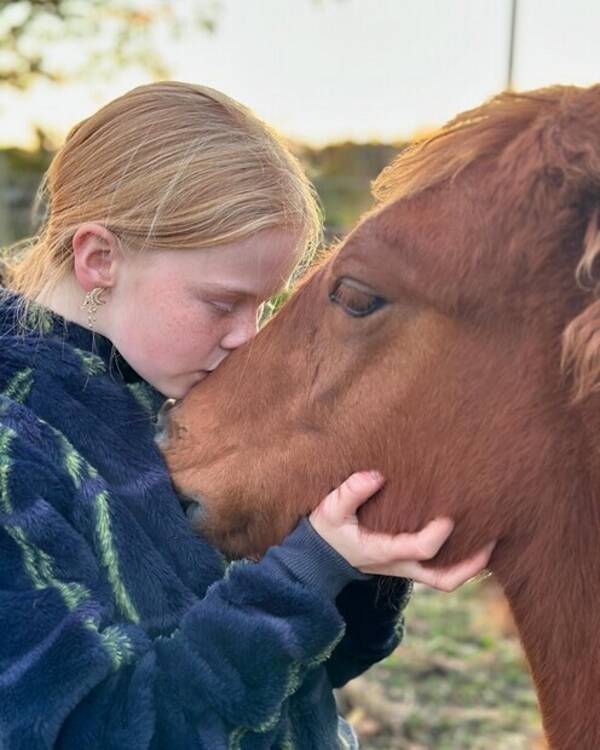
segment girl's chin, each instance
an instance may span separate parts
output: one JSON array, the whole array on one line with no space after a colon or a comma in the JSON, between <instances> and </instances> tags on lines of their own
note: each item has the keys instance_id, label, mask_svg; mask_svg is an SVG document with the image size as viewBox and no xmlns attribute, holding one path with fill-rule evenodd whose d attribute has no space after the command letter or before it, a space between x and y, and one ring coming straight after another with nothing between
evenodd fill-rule
<instances>
[{"instance_id":1,"label":"girl's chin","mask_svg":"<svg viewBox=\"0 0 600 750\"><path fill-rule=\"evenodd\" d=\"M204 370L198 370L186 376L182 376L167 383L163 383L162 387L157 388L166 398L172 398L178 400L184 398L191 389L197 384L205 379L211 372Z\"/></svg>"}]
</instances>

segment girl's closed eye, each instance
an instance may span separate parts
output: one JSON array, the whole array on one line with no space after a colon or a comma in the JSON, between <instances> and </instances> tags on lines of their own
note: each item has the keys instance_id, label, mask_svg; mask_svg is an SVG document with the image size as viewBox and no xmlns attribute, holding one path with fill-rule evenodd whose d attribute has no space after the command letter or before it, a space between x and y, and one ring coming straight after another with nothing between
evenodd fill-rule
<instances>
[{"instance_id":1,"label":"girl's closed eye","mask_svg":"<svg viewBox=\"0 0 600 750\"><path fill-rule=\"evenodd\" d=\"M235 306L235 302L231 301L219 300L207 300L208 304L212 307L214 311L221 315L225 315L229 314L233 312Z\"/></svg>"}]
</instances>

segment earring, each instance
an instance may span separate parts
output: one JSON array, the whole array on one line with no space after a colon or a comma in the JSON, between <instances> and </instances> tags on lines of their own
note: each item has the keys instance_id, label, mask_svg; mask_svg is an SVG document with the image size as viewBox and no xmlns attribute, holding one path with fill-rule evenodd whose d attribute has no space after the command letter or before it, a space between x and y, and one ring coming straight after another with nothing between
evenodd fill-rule
<instances>
[{"instance_id":1,"label":"earring","mask_svg":"<svg viewBox=\"0 0 600 750\"><path fill-rule=\"evenodd\" d=\"M99 306L105 304L106 300L102 299L101 296L105 290L103 287L96 287L86 294L80 308L87 312L88 326L91 330L96 320L96 314Z\"/></svg>"}]
</instances>

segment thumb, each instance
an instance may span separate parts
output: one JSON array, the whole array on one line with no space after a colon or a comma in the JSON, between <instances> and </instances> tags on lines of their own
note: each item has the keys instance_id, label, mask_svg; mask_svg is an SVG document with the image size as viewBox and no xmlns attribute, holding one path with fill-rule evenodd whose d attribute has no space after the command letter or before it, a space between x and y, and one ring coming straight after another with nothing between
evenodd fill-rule
<instances>
[{"instance_id":1,"label":"thumb","mask_svg":"<svg viewBox=\"0 0 600 750\"><path fill-rule=\"evenodd\" d=\"M354 473L326 497L324 503L327 514L331 519L340 522L346 517L355 515L358 508L384 484L384 477L378 472L372 470Z\"/></svg>"}]
</instances>

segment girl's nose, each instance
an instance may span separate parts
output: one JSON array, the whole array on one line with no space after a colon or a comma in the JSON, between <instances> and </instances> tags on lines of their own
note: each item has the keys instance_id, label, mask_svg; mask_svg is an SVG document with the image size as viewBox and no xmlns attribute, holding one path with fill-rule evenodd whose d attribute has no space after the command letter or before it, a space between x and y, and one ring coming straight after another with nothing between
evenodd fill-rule
<instances>
[{"instance_id":1,"label":"girl's nose","mask_svg":"<svg viewBox=\"0 0 600 750\"><path fill-rule=\"evenodd\" d=\"M251 312L236 316L231 325L221 340L220 344L223 349L233 350L250 340L256 335L258 329L258 325L256 309L253 309Z\"/></svg>"}]
</instances>

